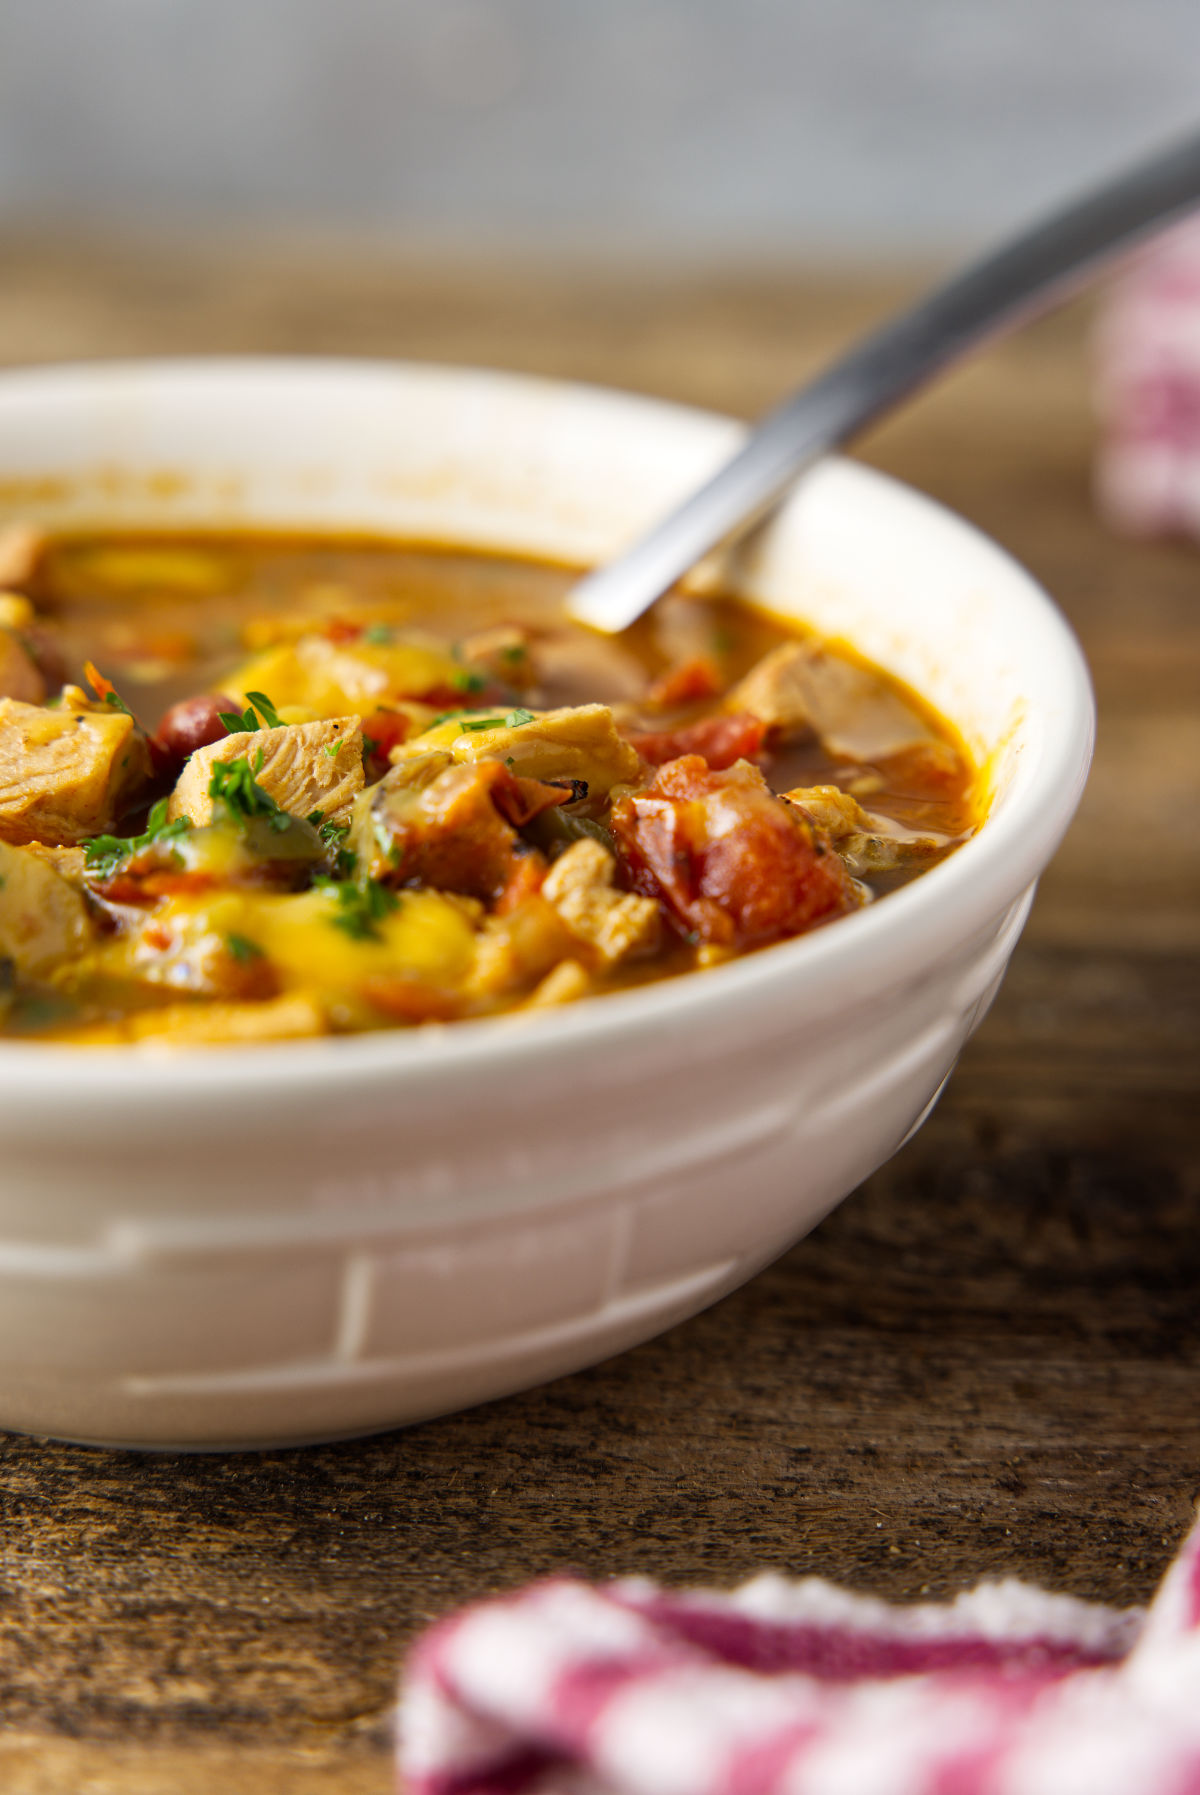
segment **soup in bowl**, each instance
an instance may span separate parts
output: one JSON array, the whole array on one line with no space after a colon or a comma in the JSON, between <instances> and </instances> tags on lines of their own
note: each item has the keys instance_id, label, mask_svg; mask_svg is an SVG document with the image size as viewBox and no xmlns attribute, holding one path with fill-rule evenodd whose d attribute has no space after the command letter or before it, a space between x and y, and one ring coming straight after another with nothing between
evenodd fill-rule
<instances>
[{"instance_id":1,"label":"soup in bowl","mask_svg":"<svg viewBox=\"0 0 1200 1795\"><path fill-rule=\"evenodd\" d=\"M835 462L814 472L765 532L615 641L564 624L562 570L607 556L729 453L737 427L649 401L470 371L285 363L215 363L17 373L0 382L0 486L9 527L0 712L5 1165L0 1193L0 1423L86 1438L154 1445L264 1444L386 1427L494 1396L605 1356L704 1306L777 1254L893 1150L929 1106L999 981L1040 873L1078 801L1090 751L1091 699L1076 645L1046 598L1000 551L926 501L867 471Z\"/></svg>"},{"instance_id":2,"label":"soup in bowl","mask_svg":"<svg viewBox=\"0 0 1200 1795\"><path fill-rule=\"evenodd\" d=\"M676 593L618 642L569 623L561 602L566 573L525 561L338 538L236 533L55 535L10 525L8 590L0 598L0 957L7 972L0 1031L32 1041L163 1047L278 1040L427 1024L561 1004L713 966L845 918L937 864L975 829L975 770L951 726L887 674L795 624L734 599Z\"/></svg>"}]
</instances>

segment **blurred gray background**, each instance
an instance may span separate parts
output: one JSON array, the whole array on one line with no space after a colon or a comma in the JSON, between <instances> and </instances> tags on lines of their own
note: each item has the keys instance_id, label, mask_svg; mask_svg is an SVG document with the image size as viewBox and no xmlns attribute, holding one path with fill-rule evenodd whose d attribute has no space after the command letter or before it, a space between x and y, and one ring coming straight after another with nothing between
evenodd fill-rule
<instances>
[{"instance_id":1,"label":"blurred gray background","mask_svg":"<svg viewBox=\"0 0 1200 1795\"><path fill-rule=\"evenodd\" d=\"M982 238L1200 116L1200 0L0 0L0 223L349 230L425 248L510 242L540 251L851 258L941 253Z\"/></svg>"}]
</instances>

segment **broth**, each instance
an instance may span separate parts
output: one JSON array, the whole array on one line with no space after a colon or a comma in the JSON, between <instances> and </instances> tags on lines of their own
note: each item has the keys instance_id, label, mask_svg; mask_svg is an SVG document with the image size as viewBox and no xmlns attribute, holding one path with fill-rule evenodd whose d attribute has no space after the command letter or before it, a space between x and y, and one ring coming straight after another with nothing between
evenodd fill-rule
<instances>
[{"instance_id":1,"label":"broth","mask_svg":"<svg viewBox=\"0 0 1200 1795\"><path fill-rule=\"evenodd\" d=\"M64 952L21 957L0 896L0 963L8 966L5 1032L79 1042L248 1040L438 1022L557 1002L695 970L833 921L930 869L975 827L973 770L960 740L921 698L853 653L740 601L670 596L620 638L606 639L565 621L560 603L572 573L512 557L315 534L95 532L46 541L23 584L33 617L11 612L6 628L47 688L38 709L10 686L0 733L23 730L0 799L0 854L69 915ZM70 806L74 786L26 802L43 737L72 724L77 738L126 733L126 763L97 827ZM225 694L227 722L216 722L212 693ZM90 663L95 696L79 686Z\"/></svg>"}]
</instances>

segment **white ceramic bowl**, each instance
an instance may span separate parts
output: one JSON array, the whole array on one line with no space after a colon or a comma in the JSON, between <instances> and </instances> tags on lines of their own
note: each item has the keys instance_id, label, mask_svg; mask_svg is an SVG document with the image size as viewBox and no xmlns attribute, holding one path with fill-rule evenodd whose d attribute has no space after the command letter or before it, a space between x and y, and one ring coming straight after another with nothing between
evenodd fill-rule
<instances>
[{"instance_id":1,"label":"white ceramic bowl","mask_svg":"<svg viewBox=\"0 0 1200 1795\"><path fill-rule=\"evenodd\" d=\"M177 1447L300 1442L390 1427L495 1397L602 1359L679 1321L740 1284L808 1229L903 1141L927 1111L997 988L1042 871L1074 811L1088 767L1094 717L1086 671L1074 640L1044 594L1003 552L929 501L859 466L830 462L809 477L763 537L730 569L741 590L853 643L917 687L956 723L988 771L991 813L976 839L915 884L817 934L698 975L538 1015L319 1042L169 1054L0 1044L0 1426L95 1441ZM56 524L263 524L354 528L586 561L610 554L732 450L739 427L705 414L561 383L430 367L238 361L69 368L0 376L0 498L7 512Z\"/></svg>"}]
</instances>

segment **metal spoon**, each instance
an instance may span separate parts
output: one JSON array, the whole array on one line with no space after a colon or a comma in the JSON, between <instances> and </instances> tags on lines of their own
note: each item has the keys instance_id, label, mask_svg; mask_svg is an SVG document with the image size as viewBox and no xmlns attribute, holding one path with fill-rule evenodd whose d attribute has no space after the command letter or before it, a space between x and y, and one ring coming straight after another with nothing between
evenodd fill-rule
<instances>
[{"instance_id":1,"label":"metal spoon","mask_svg":"<svg viewBox=\"0 0 1200 1795\"><path fill-rule=\"evenodd\" d=\"M756 425L737 454L683 504L616 560L586 576L570 591L565 606L573 618L609 633L625 628L712 548L746 531L770 509L804 468L871 422L981 340L1004 331L1066 296L1104 261L1200 202L1200 138L1200 134L1145 162L1045 220L938 289L912 309L877 330Z\"/></svg>"}]
</instances>

